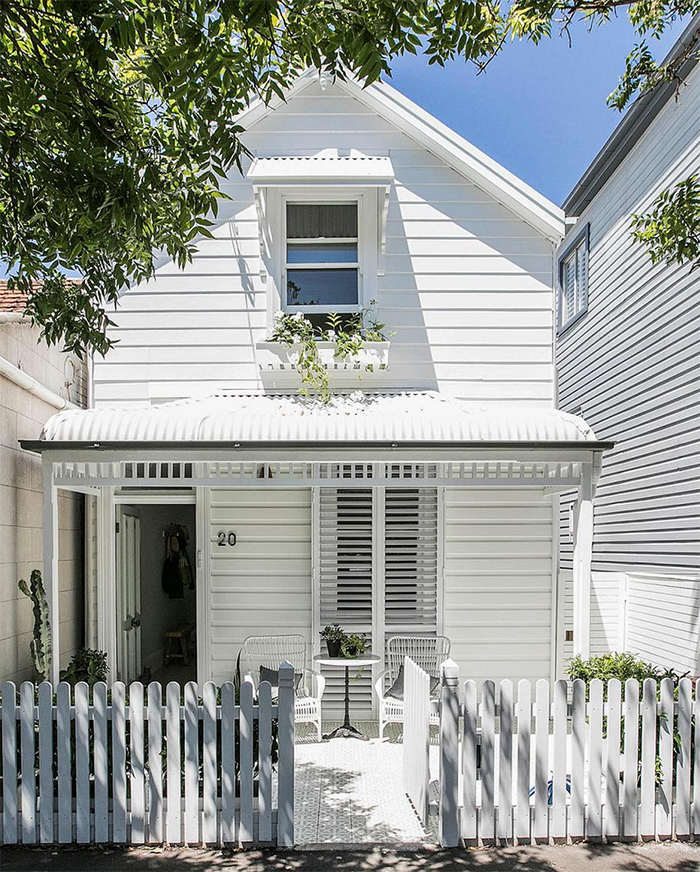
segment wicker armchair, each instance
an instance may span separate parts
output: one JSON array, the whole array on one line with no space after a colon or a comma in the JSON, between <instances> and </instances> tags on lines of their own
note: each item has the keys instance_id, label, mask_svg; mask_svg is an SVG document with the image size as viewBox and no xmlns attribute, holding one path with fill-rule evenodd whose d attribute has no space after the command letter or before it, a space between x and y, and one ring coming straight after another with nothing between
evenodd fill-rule
<instances>
[{"instance_id":1,"label":"wicker armchair","mask_svg":"<svg viewBox=\"0 0 700 872\"><path fill-rule=\"evenodd\" d=\"M245 639L241 651L240 659L242 674L250 676L257 689L261 666L277 671L282 662L287 661L292 664L296 673L301 673L302 677L296 689L295 710L295 723L311 723L315 725L319 742L322 736L321 719L321 700L325 686L325 679L322 675L307 668L307 643L303 635L282 635L280 636L251 636Z\"/></svg>"},{"instance_id":2,"label":"wicker armchair","mask_svg":"<svg viewBox=\"0 0 700 872\"><path fill-rule=\"evenodd\" d=\"M419 666L431 675L439 676L441 663L449 657L451 641L445 636L393 636L387 640L387 670L378 677L374 685L379 704L379 736L382 740L386 725L390 723L403 723L404 700L385 696L385 691L391 687L398 677L400 668L404 665L404 659L407 655ZM439 723L438 716L431 717L431 723Z\"/></svg>"}]
</instances>

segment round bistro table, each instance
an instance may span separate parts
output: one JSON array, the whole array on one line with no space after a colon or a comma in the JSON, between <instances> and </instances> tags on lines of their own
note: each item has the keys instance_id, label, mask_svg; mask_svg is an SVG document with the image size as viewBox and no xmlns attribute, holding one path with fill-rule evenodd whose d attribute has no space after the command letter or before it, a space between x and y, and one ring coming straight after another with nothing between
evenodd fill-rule
<instances>
[{"instance_id":1,"label":"round bistro table","mask_svg":"<svg viewBox=\"0 0 700 872\"><path fill-rule=\"evenodd\" d=\"M349 673L351 668L375 665L381 661L381 656L373 654L366 654L355 658L331 657L324 655L316 655L312 658L317 665L335 668L345 668L344 719L344 723L329 734L323 736L324 739L343 738L354 738L363 739L367 738L350 722L350 680Z\"/></svg>"}]
</instances>

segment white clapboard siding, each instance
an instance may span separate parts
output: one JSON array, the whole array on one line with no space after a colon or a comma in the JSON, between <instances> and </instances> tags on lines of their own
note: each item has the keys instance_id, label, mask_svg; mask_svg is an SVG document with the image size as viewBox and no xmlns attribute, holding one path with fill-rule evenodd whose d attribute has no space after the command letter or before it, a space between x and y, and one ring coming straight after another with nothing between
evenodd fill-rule
<instances>
[{"instance_id":1,"label":"white clapboard siding","mask_svg":"<svg viewBox=\"0 0 700 872\"><path fill-rule=\"evenodd\" d=\"M700 403L698 364L700 357L700 273L690 271L687 265L652 265L645 248L632 241L629 216L646 211L660 192L697 171L700 159L700 67L694 67L676 96L670 99L579 218L579 225L590 225L588 310L583 318L557 338L556 351L560 408L581 413L600 439L615 441L615 449L605 455L602 475L595 495L593 569L602 572L647 573L668 578L666 584L646 585L645 611L660 618L655 626L641 624L628 638L628 650L644 649L654 662L668 662L660 654L672 647L675 667L691 662L697 653L697 636L680 631L686 644L681 644L675 631L664 631L663 619L687 603L688 585L683 576L694 578L694 599L700 586L700 555L697 441L697 413ZM571 568L571 542L563 538L559 564L564 569ZM562 500L562 515L567 513L569 500Z\"/></svg>"},{"instance_id":2,"label":"white clapboard siding","mask_svg":"<svg viewBox=\"0 0 700 872\"><path fill-rule=\"evenodd\" d=\"M552 670L552 611L553 515L551 499L539 492L507 489L489 490L446 488L444 492L444 632L452 641L451 657L460 665L462 674L478 680L490 678L548 678Z\"/></svg>"},{"instance_id":3,"label":"white clapboard siding","mask_svg":"<svg viewBox=\"0 0 700 872\"><path fill-rule=\"evenodd\" d=\"M290 848L294 842L294 670L290 664L280 664L278 698L273 701L269 682L262 682L254 699L250 681L243 684L240 705L236 704L233 684L227 681L220 689L210 682L203 684L201 701L196 683L168 684L165 701L161 684L124 683L69 686L60 682L54 697L52 685L24 682L19 690L11 681L2 684L2 796L0 800L0 845L69 844L227 844L276 843ZM277 739L277 766L273 777L272 754L273 733Z\"/></svg>"},{"instance_id":4,"label":"white clapboard siding","mask_svg":"<svg viewBox=\"0 0 700 872\"><path fill-rule=\"evenodd\" d=\"M689 838L697 838L700 816L691 786L700 771L700 747L697 717L700 698L690 679L654 681L648 678L641 686L632 678L622 686L620 680L566 683L539 680L535 688L529 680L496 682L467 680L462 687L461 706L445 705L448 694L447 675L443 675L440 735L446 738L461 729L461 743L443 741L440 751L441 766L439 787L440 833L443 846L456 846L458 833L467 845L529 843L533 840L582 841ZM405 725L404 768L409 774L408 784L416 796L429 779L424 774L422 734L428 732L429 708L422 703L410 709L411 723ZM459 802L453 796L458 772L461 776Z\"/></svg>"},{"instance_id":5,"label":"white clapboard siding","mask_svg":"<svg viewBox=\"0 0 700 872\"><path fill-rule=\"evenodd\" d=\"M218 683L232 678L241 646L247 636L260 635L300 634L310 641L311 625L311 494L309 489L215 489L210 490L211 620L212 678ZM236 546L218 545L220 531L236 533Z\"/></svg>"},{"instance_id":6,"label":"white clapboard siding","mask_svg":"<svg viewBox=\"0 0 700 872\"><path fill-rule=\"evenodd\" d=\"M553 390L551 350L553 253L551 243L524 221L410 138L410 130L400 130L330 82L325 91L313 83L243 134L244 143L256 154L311 154L334 147L390 156L397 176L390 193L383 275L364 276L370 298L376 298L378 318L394 331L387 372L374 374L371 387L436 389L475 401L549 407ZM213 239L199 240L193 262L181 270L169 260L159 264L155 279L123 294L109 336L119 343L105 359L95 360L94 394L96 404L144 404L229 390L256 390L262 387L255 358L254 342L264 338L268 327L268 293L276 281L261 274L260 229L251 185L234 170L222 188L233 199L221 202Z\"/></svg>"},{"instance_id":7,"label":"white clapboard siding","mask_svg":"<svg viewBox=\"0 0 700 872\"><path fill-rule=\"evenodd\" d=\"M613 651L622 651L626 646L626 618L627 614L626 599L627 581L624 573L593 572L591 582L590 619L590 652L592 656L599 655ZM567 665L573 653L573 642L566 639L565 634L573 630L573 572L569 570L561 570L558 577L561 600L559 606L561 635L560 648L560 661L558 665L558 676L563 677Z\"/></svg>"},{"instance_id":8,"label":"white clapboard siding","mask_svg":"<svg viewBox=\"0 0 700 872\"><path fill-rule=\"evenodd\" d=\"M698 673L698 651L700 647L700 585L697 580L691 578L630 574L627 580L627 612L626 649L658 665L693 674Z\"/></svg>"}]
</instances>

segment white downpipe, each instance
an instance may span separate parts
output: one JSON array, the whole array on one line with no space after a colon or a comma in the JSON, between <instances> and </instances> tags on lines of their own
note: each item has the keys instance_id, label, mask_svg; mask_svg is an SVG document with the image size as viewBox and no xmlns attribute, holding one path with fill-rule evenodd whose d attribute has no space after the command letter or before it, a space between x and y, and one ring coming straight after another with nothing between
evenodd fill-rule
<instances>
[{"instance_id":1,"label":"white downpipe","mask_svg":"<svg viewBox=\"0 0 700 872\"><path fill-rule=\"evenodd\" d=\"M57 394L4 358L0 356L0 374L20 387L28 391L43 401L59 410L79 408L75 404Z\"/></svg>"}]
</instances>

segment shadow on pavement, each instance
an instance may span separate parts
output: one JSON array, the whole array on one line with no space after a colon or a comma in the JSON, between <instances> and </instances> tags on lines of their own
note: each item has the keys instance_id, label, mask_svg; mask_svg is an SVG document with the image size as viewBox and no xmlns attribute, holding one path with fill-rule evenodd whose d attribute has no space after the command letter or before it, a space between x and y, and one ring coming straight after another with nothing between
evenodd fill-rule
<instances>
[{"instance_id":1,"label":"shadow on pavement","mask_svg":"<svg viewBox=\"0 0 700 872\"><path fill-rule=\"evenodd\" d=\"M4 872L38 872L49 870L53 872L115 872L119 870L166 870L176 872L235 869L244 872L327 872L360 872L385 869L389 872L459 872L463 870L493 870L497 872L542 872L549 869L565 872L700 872L700 845L685 843L659 844L591 846L546 846L491 849L463 849L443 850L387 848L286 851L227 851L190 848L41 848L5 847L0 850L0 869Z\"/></svg>"}]
</instances>

